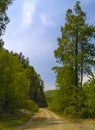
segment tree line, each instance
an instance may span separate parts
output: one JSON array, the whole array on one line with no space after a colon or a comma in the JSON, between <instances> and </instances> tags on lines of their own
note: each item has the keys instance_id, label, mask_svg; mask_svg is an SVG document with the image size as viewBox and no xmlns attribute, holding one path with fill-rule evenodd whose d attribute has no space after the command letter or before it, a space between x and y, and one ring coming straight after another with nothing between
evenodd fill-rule
<instances>
[{"instance_id":1,"label":"tree line","mask_svg":"<svg viewBox=\"0 0 95 130\"><path fill-rule=\"evenodd\" d=\"M3 47L4 43L2 36L4 33L7 25L9 21L9 19L6 12L8 8L9 5L14 1L10 0L1 0L0 3L0 113L13 113L18 110L23 109L25 109L33 111L37 111L38 109L38 107L46 107L47 105L44 94L44 83L39 74L35 71L34 67L29 64L29 59L25 57L22 53L19 54L12 51L10 52Z\"/></svg>"},{"instance_id":2,"label":"tree line","mask_svg":"<svg viewBox=\"0 0 95 130\"><path fill-rule=\"evenodd\" d=\"M83 117L95 117L95 78L94 74L95 62L95 26L87 23L86 13L82 10L81 6L79 1L77 1L73 9L68 9L66 13L65 23L63 27L61 27L61 37L57 39L58 43L58 47L54 52L55 57L56 57L57 61L60 65L61 66L56 66L52 69L56 72L56 89L55 94L50 105L52 110L62 113L74 116ZM89 81L87 83L83 84L83 80L84 76L86 76L90 77Z\"/></svg>"}]
</instances>

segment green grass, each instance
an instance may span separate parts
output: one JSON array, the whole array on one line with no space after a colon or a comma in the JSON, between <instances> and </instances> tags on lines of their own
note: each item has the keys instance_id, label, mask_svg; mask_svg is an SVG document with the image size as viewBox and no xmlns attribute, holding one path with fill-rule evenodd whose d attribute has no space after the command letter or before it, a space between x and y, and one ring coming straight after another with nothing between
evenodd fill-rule
<instances>
[{"instance_id":1,"label":"green grass","mask_svg":"<svg viewBox=\"0 0 95 130\"><path fill-rule=\"evenodd\" d=\"M25 124L25 122L29 121L31 119L31 115L29 114L15 115L9 114L5 114L7 115L2 115L0 118L0 130L17 130L15 129Z\"/></svg>"}]
</instances>

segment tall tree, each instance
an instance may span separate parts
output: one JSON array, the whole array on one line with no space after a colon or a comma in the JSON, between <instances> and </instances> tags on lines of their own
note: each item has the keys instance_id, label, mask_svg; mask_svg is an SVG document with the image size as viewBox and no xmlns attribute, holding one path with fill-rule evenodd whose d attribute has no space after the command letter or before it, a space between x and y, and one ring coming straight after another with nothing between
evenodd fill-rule
<instances>
[{"instance_id":1,"label":"tall tree","mask_svg":"<svg viewBox=\"0 0 95 130\"><path fill-rule=\"evenodd\" d=\"M82 88L83 81L83 77L85 74L93 76L92 66L95 66L95 59L94 61L95 53L95 46L94 42L95 36L95 27L86 23L86 15L82 10L80 4L79 0L74 7L74 9L68 9L66 13L66 21L65 25L61 28L62 37L58 38L58 47L54 52L55 57L56 57L58 62L61 63L61 67L54 67L55 72L56 70L57 76L56 82L59 90L56 97L60 100L60 104L59 106L63 108L59 110L62 110L68 113L70 112L79 114L83 106L83 102L85 99L85 95Z\"/></svg>"},{"instance_id":2,"label":"tall tree","mask_svg":"<svg viewBox=\"0 0 95 130\"><path fill-rule=\"evenodd\" d=\"M58 38L58 49L54 51L55 56L63 65L64 66L68 66L72 67L72 68L75 72L75 78L74 76L75 81L74 82L76 87L80 86L79 81L79 79L82 87L83 77L83 75L86 74L91 75L92 73L92 71L91 66L95 65L95 59L94 61L95 53L95 44L93 44L93 40L95 37L95 27L86 23L86 15L82 10L80 6L80 2L76 2L76 4L74 8L74 10L68 9L66 15L66 22L64 26L65 27L61 27L62 37L60 38Z\"/></svg>"}]
</instances>

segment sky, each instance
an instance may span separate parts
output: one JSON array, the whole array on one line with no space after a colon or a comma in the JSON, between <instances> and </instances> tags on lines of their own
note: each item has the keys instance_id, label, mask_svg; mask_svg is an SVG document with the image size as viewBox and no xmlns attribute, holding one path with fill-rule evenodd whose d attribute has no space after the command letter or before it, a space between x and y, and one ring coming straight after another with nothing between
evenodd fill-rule
<instances>
[{"instance_id":1,"label":"sky","mask_svg":"<svg viewBox=\"0 0 95 130\"><path fill-rule=\"evenodd\" d=\"M52 67L58 65L54 56L54 50L58 48L57 42L57 38L61 36L60 27L64 26L65 20L66 10L69 8L73 8L76 2L76 0L14 0L13 4L8 9L7 13L10 19L10 23L7 26L7 28L4 36L3 37L5 43L4 47L10 51L16 52L18 53L22 52L24 56L29 58L30 64L30 65L34 67L37 73L41 75L41 77L44 82L44 86L45 90L54 89L55 89L56 74L52 71ZM90 24L95 24L95 0L80 0L83 11L87 13L87 22Z\"/></svg>"}]
</instances>

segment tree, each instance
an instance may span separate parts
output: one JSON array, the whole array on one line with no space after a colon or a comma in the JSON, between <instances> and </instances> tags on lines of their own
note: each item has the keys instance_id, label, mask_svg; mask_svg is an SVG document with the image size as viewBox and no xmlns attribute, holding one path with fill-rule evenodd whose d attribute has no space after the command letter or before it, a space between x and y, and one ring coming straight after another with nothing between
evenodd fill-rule
<instances>
[{"instance_id":1,"label":"tree","mask_svg":"<svg viewBox=\"0 0 95 130\"><path fill-rule=\"evenodd\" d=\"M91 117L89 118L94 117L95 117L95 77L93 78L88 81L83 85L83 89L86 96L85 106L82 111L84 117L86 118Z\"/></svg>"},{"instance_id":2,"label":"tree","mask_svg":"<svg viewBox=\"0 0 95 130\"><path fill-rule=\"evenodd\" d=\"M57 75L57 85L59 88L59 92L62 96L64 98L60 100L62 100L65 107L64 110L66 107L70 107L70 109L73 109L69 106L76 106L76 111L78 114L80 110L83 105L83 100L85 97L84 93L82 89L83 79L83 77L85 74L93 76L92 66L95 66L95 59L94 61L95 53L95 46L94 42L95 36L95 27L86 23L86 14L82 11L79 0L74 7L74 9L73 10L69 9L67 10L66 15L66 22L64 26L65 27L61 27L62 36L59 38L58 39L58 47L54 52L54 54L57 59L60 64L61 62L61 67L54 67L53 69L56 71ZM68 100L68 105L66 105L66 103ZM66 100L63 100L65 98ZM70 93L68 92L71 91Z\"/></svg>"},{"instance_id":3,"label":"tree","mask_svg":"<svg viewBox=\"0 0 95 130\"><path fill-rule=\"evenodd\" d=\"M40 108L41 107L47 107L46 98L45 100L44 89L43 91L44 87L44 83L43 80L42 80L40 75L35 71L34 67L29 65L29 60L30 59L26 58L25 57L21 52L20 54L11 52L11 53L14 57L18 57L17 58L22 65L22 66L24 70L24 72L25 72L27 77L30 82L28 93L28 95L30 98L32 100L38 104ZM24 83L24 80L23 81Z\"/></svg>"},{"instance_id":4,"label":"tree","mask_svg":"<svg viewBox=\"0 0 95 130\"><path fill-rule=\"evenodd\" d=\"M23 100L27 100L29 99L28 92L30 84L30 80L27 77L22 65L19 61L17 57L12 55L7 51L1 51L0 54L0 108L5 112L9 112L15 110L13 109L17 109L22 106L20 105Z\"/></svg>"},{"instance_id":5,"label":"tree","mask_svg":"<svg viewBox=\"0 0 95 130\"><path fill-rule=\"evenodd\" d=\"M80 86L79 81L79 79L82 87L83 77L84 74L92 75L92 71L91 66L95 65L95 59L94 61L95 53L95 44L93 44L93 39L95 39L95 27L86 23L86 14L82 11L80 6L80 2L76 2L76 4L73 11L70 9L67 10L66 17L66 22L64 27L61 27L62 37L60 38L58 38L58 49L54 51L55 57L61 62L63 66L68 66L72 67L72 68L75 72L75 86Z\"/></svg>"},{"instance_id":6,"label":"tree","mask_svg":"<svg viewBox=\"0 0 95 130\"><path fill-rule=\"evenodd\" d=\"M34 100L39 106L40 107L47 107L47 105L45 97L43 87L44 89L44 83L39 74L37 74L37 73L32 66L29 66L28 68L27 75L30 80L30 84L29 93L30 99Z\"/></svg>"},{"instance_id":7,"label":"tree","mask_svg":"<svg viewBox=\"0 0 95 130\"><path fill-rule=\"evenodd\" d=\"M8 25L9 19L7 15L6 10L7 10L9 5L11 4L13 0L0 0L0 47L2 48L4 43L1 37L4 33L6 28L7 23Z\"/></svg>"}]
</instances>

